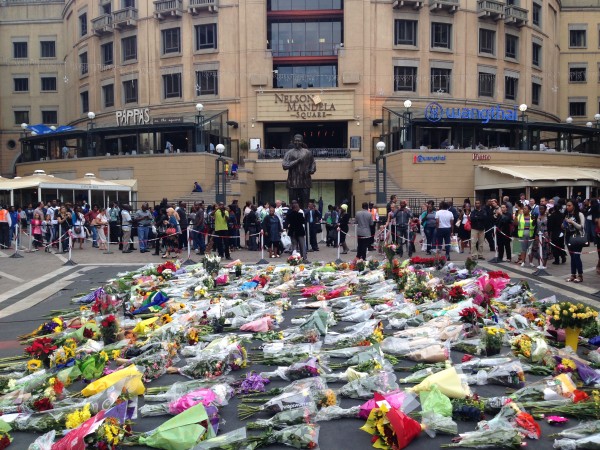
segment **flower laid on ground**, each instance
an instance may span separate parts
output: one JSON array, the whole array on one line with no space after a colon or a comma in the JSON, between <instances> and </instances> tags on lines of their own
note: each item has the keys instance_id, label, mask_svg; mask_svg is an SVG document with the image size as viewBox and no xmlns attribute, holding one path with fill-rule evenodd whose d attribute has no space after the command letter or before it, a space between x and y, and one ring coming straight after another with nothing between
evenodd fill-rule
<instances>
[{"instance_id":1,"label":"flower laid on ground","mask_svg":"<svg viewBox=\"0 0 600 450\"><path fill-rule=\"evenodd\" d=\"M27 362L27 370L32 373L37 371L38 370L42 367L42 361L38 359L32 359Z\"/></svg>"},{"instance_id":2,"label":"flower laid on ground","mask_svg":"<svg viewBox=\"0 0 600 450\"><path fill-rule=\"evenodd\" d=\"M105 344L111 344L117 341L117 337L119 332L119 325L117 320L115 316L111 314L103 319L101 322L101 329L102 338Z\"/></svg>"},{"instance_id":3,"label":"flower laid on ground","mask_svg":"<svg viewBox=\"0 0 600 450\"><path fill-rule=\"evenodd\" d=\"M70 429L74 429L78 427L91 417L90 406L88 402L82 409L78 409L71 413L66 416L66 420L65 422L66 428Z\"/></svg>"},{"instance_id":4,"label":"flower laid on ground","mask_svg":"<svg viewBox=\"0 0 600 450\"><path fill-rule=\"evenodd\" d=\"M502 347L503 339L506 331L502 328L493 326L491 327L483 327L482 341L483 347L487 356L491 356L500 353Z\"/></svg>"},{"instance_id":5,"label":"flower laid on ground","mask_svg":"<svg viewBox=\"0 0 600 450\"><path fill-rule=\"evenodd\" d=\"M467 295L463 288L459 285L454 285L448 292L448 297L450 302L453 303L457 303L465 300Z\"/></svg>"},{"instance_id":6,"label":"flower laid on ground","mask_svg":"<svg viewBox=\"0 0 600 450\"><path fill-rule=\"evenodd\" d=\"M477 325L483 322L483 316L476 307L466 307L460 311L459 316L461 322L473 325Z\"/></svg>"},{"instance_id":7,"label":"flower laid on ground","mask_svg":"<svg viewBox=\"0 0 600 450\"><path fill-rule=\"evenodd\" d=\"M295 252L292 255L287 258L287 261L290 266L299 266L302 261L302 256L299 254Z\"/></svg>"},{"instance_id":8,"label":"flower laid on ground","mask_svg":"<svg viewBox=\"0 0 600 450\"><path fill-rule=\"evenodd\" d=\"M584 305L581 303L576 304L569 302L561 302L556 304L555 304L546 309L546 313L550 322L553 327L558 329L563 328L583 328L596 320L598 316L598 312L589 307Z\"/></svg>"}]
</instances>

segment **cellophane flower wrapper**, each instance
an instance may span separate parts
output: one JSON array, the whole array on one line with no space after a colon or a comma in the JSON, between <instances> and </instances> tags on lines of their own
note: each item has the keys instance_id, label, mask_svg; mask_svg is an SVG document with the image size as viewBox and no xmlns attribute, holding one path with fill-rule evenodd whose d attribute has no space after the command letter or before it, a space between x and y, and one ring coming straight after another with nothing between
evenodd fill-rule
<instances>
[{"instance_id":1,"label":"cellophane flower wrapper","mask_svg":"<svg viewBox=\"0 0 600 450\"><path fill-rule=\"evenodd\" d=\"M344 372L338 373L325 374L324 376L327 381L338 381L349 382L360 378L364 378L377 371L374 370L373 372L366 373L368 372L360 372L349 366Z\"/></svg>"},{"instance_id":2,"label":"cellophane flower wrapper","mask_svg":"<svg viewBox=\"0 0 600 450\"><path fill-rule=\"evenodd\" d=\"M383 366L385 363L385 357L379 345L374 345L366 348L365 347L363 351L356 354L349 358L345 361L339 364L331 364L332 367L357 366L370 361L379 364L379 366Z\"/></svg>"},{"instance_id":3,"label":"cellophane flower wrapper","mask_svg":"<svg viewBox=\"0 0 600 450\"><path fill-rule=\"evenodd\" d=\"M318 441L320 426L315 424L300 424L298 425L292 425L282 429L268 432L265 436L254 438L258 443L257 448L266 445L275 444L277 443L299 449L314 449L318 448Z\"/></svg>"},{"instance_id":4,"label":"cellophane flower wrapper","mask_svg":"<svg viewBox=\"0 0 600 450\"><path fill-rule=\"evenodd\" d=\"M333 358L349 358L365 350L365 348L360 346L355 347L351 347L335 349L326 349L323 353Z\"/></svg>"},{"instance_id":5,"label":"cellophane flower wrapper","mask_svg":"<svg viewBox=\"0 0 600 450\"><path fill-rule=\"evenodd\" d=\"M322 336L327 335L329 324L329 313L323 309L319 309L311 314L311 315L303 324L299 325L299 330L304 333L310 330L315 330Z\"/></svg>"},{"instance_id":6,"label":"cellophane flower wrapper","mask_svg":"<svg viewBox=\"0 0 600 450\"><path fill-rule=\"evenodd\" d=\"M386 392L400 389L396 381L396 376L394 373L380 372L373 375L355 380L348 383L341 387L338 391L338 395L349 398L360 399L370 399L373 395L374 392Z\"/></svg>"},{"instance_id":7,"label":"cellophane flower wrapper","mask_svg":"<svg viewBox=\"0 0 600 450\"><path fill-rule=\"evenodd\" d=\"M470 360L463 363L456 365L466 373L471 371L475 371L481 369L485 369L492 368L498 366L507 364L515 360L508 357L497 357L483 358L475 357Z\"/></svg>"},{"instance_id":8,"label":"cellophane flower wrapper","mask_svg":"<svg viewBox=\"0 0 600 450\"><path fill-rule=\"evenodd\" d=\"M494 367L488 372L487 379L488 383L493 384L514 388L522 388L525 384L525 378L522 365L517 361L512 361L510 363Z\"/></svg>"},{"instance_id":9,"label":"cellophane flower wrapper","mask_svg":"<svg viewBox=\"0 0 600 450\"><path fill-rule=\"evenodd\" d=\"M278 376L284 380L289 381L293 381L309 377L316 377L330 372L332 370L327 367L326 362L327 357L310 357L303 361L300 361L293 364L286 368L281 367L275 371L271 372L264 372L260 374L262 377L271 378Z\"/></svg>"},{"instance_id":10,"label":"cellophane flower wrapper","mask_svg":"<svg viewBox=\"0 0 600 450\"><path fill-rule=\"evenodd\" d=\"M412 351L405 355L405 358L417 362L425 362L430 363L441 362L446 361L449 357L450 352L449 343L445 344L433 344L417 350Z\"/></svg>"},{"instance_id":11,"label":"cellophane flower wrapper","mask_svg":"<svg viewBox=\"0 0 600 450\"><path fill-rule=\"evenodd\" d=\"M33 443L29 445L28 450L51 450L56 436L56 430L52 430L38 437Z\"/></svg>"},{"instance_id":12,"label":"cellophane flower wrapper","mask_svg":"<svg viewBox=\"0 0 600 450\"><path fill-rule=\"evenodd\" d=\"M142 380L146 383L150 382L159 378L167 372L167 368L173 365L174 361L168 352L163 350L157 353L146 355L142 355L132 360L135 365L143 370Z\"/></svg>"},{"instance_id":13,"label":"cellophane flower wrapper","mask_svg":"<svg viewBox=\"0 0 600 450\"><path fill-rule=\"evenodd\" d=\"M246 428L243 427L198 443L192 450L210 450L214 449L223 450L253 450L253 446L247 442L247 437Z\"/></svg>"},{"instance_id":14,"label":"cellophane flower wrapper","mask_svg":"<svg viewBox=\"0 0 600 450\"><path fill-rule=\"evenodd\" d=\"M565 450L590 449L596 449L600 448L600 434L593 434L595 435L588 436L578 439L559 439L554 441L553 447L554 449Z\"/></svg>"},{"instance_id":15,"label":"cellophane flower wrapper","mask_svg":"<svg viewBox=\"0 0 600 450\"><path fill-rule=\"evenodd\" d=\"M316 403L312 402L307 405L292 409L282 411L267 419L259 419L254 422L248 423L247 426L250 429L273 428L282 428L287 426L305 423L313 423L317 412L317 408Z\"/></svg>"},{"instance_id":16,"label":"cellophane flower wrapper","mask_svg":"<svg viewBox=\"0 0 600 450\"><path fill-rule=\"evenodd\" d=\"M438 433L443 434L455 435L458 434L458 424L450 417L442 415L432 411L422 413L421 423L425 428L424 430L430 437L434 438Z\"/></svg>"},{"instance_id":17,"label":"cellophane flower wrapper","mask_svg":"<svg viewBox=\"0 0 600 450\"><path fill-rule=\"evenodd\" d=\"M478 423L477 428L481 430L487 430L506 429L511 427L517 430L523 435L531 439L538 439L541 435L541 429L539 424L534 420L532 416L523 410L521 406L509 400L492 419Z\"/></svg>"},{"instance_id":18,"label":"cellophane flower wrapper","mask_svg":"<svg viewBox=\"0 0 600 450\"><path fill-rule=\"evenodd\" d=\"M358 418L361 408L360 406L356 406L349 408L342 408L337 405L332 406L324 407L317 412L314 418L314 422L321 422L335 420L345 418Z\"/></svg>"},{"instance_id":19,"label":"cellophane flower wrapper","mask_svg":"<svg viewBox=\"0 0 600 450\"><path fill-rule=\"evenodd\" d=\"M161 415L176 415L201 402L205 407L211 405L219 407L227 405L233 393L233 389L228 384L217 384L208 388L199 388L191 391L178 398L175 398L169 402L156 404L148 403L141 407L139 411L142 417Z\"/></svg>"},{"instance_id":20,"label":"cellophane flower wrapper","mask_svg":"<svg viewBox=\"0 0 600 450\"><path fill-rule=\"evenodd\" d=\"M424 391L420 392L420 400L423 413L434 413L439 416L452 417L452 404L449 398L440 391L437 385L432 385L429 391Z\"/></svg>"},{"instance_id":21,"label":"cellophane flower wrapper","mask_svg":"<svg viewBox=\"0 0 600 450\"><path fill-rule=\"evenodd\" d=\"M177 399L197 389L223 384L228 386L236 380L231 376L225 376L218 379L209 379L205 378L173 383L164 393L158 394L145 394L144 397L145 402L163 402L167 403Z\"/></svg>"},{"instance_id":22,"label":"cellophane flower wrapper","mask_svg":"<svg viewBox=\"0 0 600 450\"><path fill-rule=\"evenodd\" d=\"M347 322L354 322L359 323L369 319L373 316L374 310L369 307L355 307L351 309L337 314L336 315L337 320Z\"/></svg>"},{"instance_id":23,"label":"cellophane flower wrapper","mask_svg":"<svg viewBox=\"0 0 600 450\"><path fill-rule=\"evenodd\" d=\"M423 369L416 371L412 373L406 377L399 379L399 384L405 384L420 383L426 379L431 375L440 372L445 369L442 367L428 367Z\"/></svg>"},{"instance_id":24,"label":"cellophane flower wrapper","mask_svg":"<svg viewBox=\"0 0 600 450\"><path fill-rule=\"evenodd\" d=\"M380 344L381 348L386 354L390 354L396 356L405 357L412 352L413 352L431 345L439 345L439 341L434 338L426 337L418 337L414 339L395 337L386 337Z\"/></svg>"},{"instance_id":25,"label":"cellophane flower wrapper","mask_svg":"<svg viewBox=\"0 0 600 450\"><path fill-rule=\"evenodd\" d=\"M461 399L471 395L470 387L465 383L464 376L454 367L450 367L437 373L431 375L417 385L411 388L411 391L416 392L420 392L424 390L430 390L432 385L436 384L441 392L450 398L456 398Z\"/></svg>"},{"instance_id":26,"label":"cellophane flower wrapper","mask_svg":"<svg viewBox=\"0 0 600 450\"><path fill-rule=\"evenodd\" d=\"M575 440L579 439L584 438L591 435L600 433L600 420L595 420L591 421L586 421L579 424L573 427L563 430L555 435L561 437Z\"/></svg>"},{"instance_id":27,"label":"cellophane flower wrapper","mask_svg":"<svg viewBox=\"0 0 600 450\"><path fill-rule=\"evenodd\" d=\"M462 433L449 444L444 444L440 447L445 447L450 448L454 447L475 448L500 448L517 450L521 448L522 444L522 438L520 432L512 428L503 429L476 431Z\"/></svg>"},{"instance_id":28,"label":"cellophane flower wrapper","mask_svg":"<svg viewBox=\"0 0 600 450\"><path fill-rule=\"evenodd\" d=\"M399 409L407 413L410 413L418 407L418 402L414 394L401 390L391 391L382 393L380 392L374 393L374 397L359 406L359 418L363 419L367 419L373 409L378 408L378 400L385 400L391 408Z\"/></svg>"},{"instance_id":29,"label":"cellophane flower wrapper","mask_svg":"<svg viewBox=\"0 0 600 450\"><path fill-rule=\"evenodd\" d=\"M263 404L260 408L260 410L264 410L276 413L297 408L302 408L307 406L314 402L313 398L308 391L303 392L287 392L275 397Z\"/></svg>"}]
</instances>

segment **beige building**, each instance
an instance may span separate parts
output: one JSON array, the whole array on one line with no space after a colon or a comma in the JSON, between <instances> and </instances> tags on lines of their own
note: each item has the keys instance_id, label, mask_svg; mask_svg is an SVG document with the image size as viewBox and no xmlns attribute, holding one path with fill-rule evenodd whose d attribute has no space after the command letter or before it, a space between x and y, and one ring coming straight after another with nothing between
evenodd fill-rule
<instances>
[{"instance_id":1,"label":"beige building","mask_svg":"<svg viewBox=\"0 0 600 450\"><path fill-rule=\"evenodd\" d=\"M600 149L598 28L600 8L578 1L500 0L155 0L72 0L68 1L0 0L0 173L5 176L28 174L39 168L66 178L78 178L91 171L104 178L138 179L140 200L188 195L194 181L199 181L209 197L215 184L215 148L224 143L230 168L238 168L238 175L228 180L227 195L241 199L268 200L286 196L281 158L294 134L301 134L318 160L312 195L332 204L351 198L357 202L375 199L374 163L378 154L374 144L383 139L388 166L386 194L396 189L436 196L472 196L477 187L471 182L448 190L441 181L430 187L408 176L421 170L407 163L417 155L465 149L492 152L548 149L597 155ZM599 165L597 156L518 152L501 158L512 164L521 160L557 166L584 164ZM161 187L156 182L167 173Z\"/></svg>"}]
</instances>

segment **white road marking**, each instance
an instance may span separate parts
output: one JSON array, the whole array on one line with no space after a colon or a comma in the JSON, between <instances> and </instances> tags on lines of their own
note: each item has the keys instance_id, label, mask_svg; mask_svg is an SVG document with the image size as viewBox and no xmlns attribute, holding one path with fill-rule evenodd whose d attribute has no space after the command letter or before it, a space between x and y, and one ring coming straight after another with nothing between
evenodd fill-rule
<instances>
[{"instance_id":1,"label":"white road marking","mask_svg":"<svg viewBox=\"0 0 600 450\"><path fill-rule=\"evenodd\" d=\"M72 267L62 267L43 276L37 278L29 282L23 284L15 288L0 295L0 303L4 302L19 293L24 291L35 287L39 285L43 285L43 283L59 275L72 269Z\"/></svg>"},{"instance_id":2,"label":"white road marking","mask_svg":"<svg viewBox=\"0 0 600 450\"><path fill-rule=\"evenodd\" d=\"M18 282L23 282L24 280L20 278L13 275L9 274L5 272L0 271L0 277L2 277Z\"/></svg>"}]
</instances>

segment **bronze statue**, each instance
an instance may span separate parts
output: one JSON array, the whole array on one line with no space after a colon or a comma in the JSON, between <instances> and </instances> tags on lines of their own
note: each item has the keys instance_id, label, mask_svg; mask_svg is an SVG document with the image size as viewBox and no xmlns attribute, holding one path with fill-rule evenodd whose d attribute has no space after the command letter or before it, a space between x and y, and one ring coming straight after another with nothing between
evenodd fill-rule
<instances>
[{"instance_id":1,"label":"bronze statue","mask_svg":"<svg viewBox=\"0 0 600 450\"><path fill-rule=\"evenodd\" d=\"M293 200L297 200L302 208L307 206L310 195L310 189L312 185L311 175L316 172L316 166L312 152L304 145L302 135L298 134L294 136L293 147L286 152L282 164L283 169L288 171L287 185L290 205Z\"/></svg>"}]
</instances>

